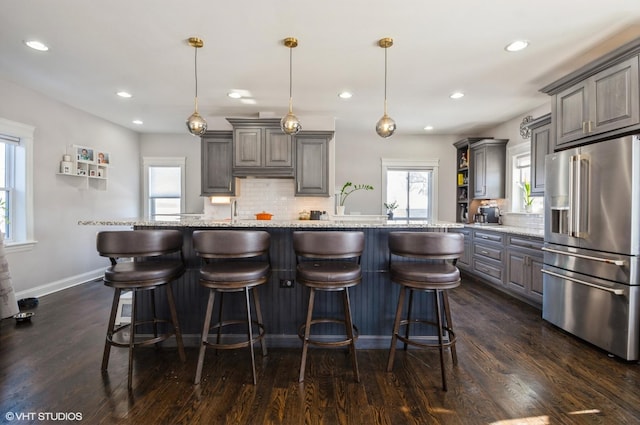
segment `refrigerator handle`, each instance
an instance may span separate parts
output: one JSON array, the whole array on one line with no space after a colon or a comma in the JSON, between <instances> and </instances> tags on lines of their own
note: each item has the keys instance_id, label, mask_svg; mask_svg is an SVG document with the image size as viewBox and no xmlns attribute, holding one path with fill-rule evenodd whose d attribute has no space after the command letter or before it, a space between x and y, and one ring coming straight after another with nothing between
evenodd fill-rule
<instances>
[{"instance_id":1,"label":"refrigerator handle","mask_svg":"<svg viewBox=\"0 0 640 425\"><path fill-rule=\"evenodd\" d=\"M624 295L624 290L620 289L613 289L605 287L591 283L578 279L556 273L543 269L542 268L542 273L546 274L562 279L571 281L580 284L591 287L611 293L615 295Z\"/></svg>"},{"instance_id":2,"label":"refrigerator handle","mask_svg":"<svg viewBox=\"0 0 640 425\"><path fill-rule=\"evenodd\" d=\"M619 266L625 266L625 260L616 260L591 256L570 252L557 250L545 247L543 247L542 250L543 251L549 252L557 254L585 259L595 261L602 262L607 264L611 264Z\"/></svg>"},{"instance_id":3,"label":"refrigerator handle","mask_svg":"<svg viewBox=\"0 0 640 425\"><path fill-rule=\"evenodd\" d=\"M572 155L569 159L569 189L568 193L569 199L568 206L569 204L569 210L567 216L567 228L569 236L573 237L575 236L574 227L574 213L575 209L574 200L575 193L574 192L575 166L575 159L576 155Z\"/></svg>"},{"instance_id":4,"label":"refrigerator handle","mask_svg":"<svg viewBox=\"0 0 640 425\"><path fill-rule=\"evenodd\" d=\"M579 154L575 156L575 161L576 165L574 169L575 176L574 177L576 184L574 196L575 196L574 223L574 237L580 237L581 221L582 193L581 187L582 185L582 172L581 166L582 156Z\"/></svg>"}]
</instances>

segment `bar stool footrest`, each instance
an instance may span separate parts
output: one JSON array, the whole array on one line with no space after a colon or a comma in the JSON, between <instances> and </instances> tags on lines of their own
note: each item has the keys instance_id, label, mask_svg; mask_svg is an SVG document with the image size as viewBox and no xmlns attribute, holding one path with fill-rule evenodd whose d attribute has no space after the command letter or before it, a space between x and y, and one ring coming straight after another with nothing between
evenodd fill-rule
<instances>
[{"instance_id":1,"label":"bar stool footrest","mask_svg":"<svg viewBox=\"0 0 640 425\"><path fill-rule=\"evenodd\" d=\"M234 343L216 343L207 341L203 341L204 345L218 349L234 349L248 347L263 339L265 335L265 329L264 325L256 321L252 320L252 324L258 326L258 333L254 335L253 340L246 340ZM247 320L227 320L213 325L209 329L208 337L216 335L211 335L211 331L215 329L221 329L227 326L236 325L247 325ZM237 335L246 337L246 333L242 334L238 333Z\"/></svg>"},{"instance_id":2,"label":"bar stool footrest","mask_svg":"<svg viewBox=\"0 0 640 425\"><path fill-rule=\"evenodd\" d=\"M331 341L315 339L311 338L307 339L307 343L311 345L323 347L335 347L348 346L353 342L357 341L359 334L358 328L353 324L353 339L349 338L346 338L342 340L335 341ZM310 321L310 327L316 324L327 323L333 323L345 325L346 324L345 320L337 319L318 318ZM298 335L301 340L304 341L304 337L306 324L301 324L298 330Z\"/></svg>"},{"instance_id":3,"label":"bar stool footrest","mask_svg":"<svg viewBox=\"0 0 640 425\"><path fill-rule=\"evenodd\" d=\"M410 337L408 338L400 334L400 332L396 333L396 338L404 343L425 348L439 348L441 345L446 348L455 344L456 340L455 332L450 328L442 325L441 331L446 331L448 336L446 339L443 335L443 344L437 342L431 343L420 342ZM405 320L400 320L399 329L410 324L418 323L431 325L437 327L438 327L437 322L419 319Z\"/></svg>"},{"instance_id":4,"label":"bar stool footrest","mask_svg":"<svg viewBox=\"0 0 640 425\"><path fill-rule=\"evenodd\" d=\"M175 330L171 330L171 331L161 334L156 337L143 339L143 340L134 341L133 346L135 347L142 346L153 345L166 340L176 334ZM129 342L119 342L114 340L113 337L119 333L131 327L131 323L128 323L115 328L109 336L108 334L106 339L109 344L113 346L126 348L130 346ZM173 328L173 323L169 320L164 320L159 319L155 320L139 321L135 323L136 327L144 325L149 325L165 323L171 325Z\"/></svg>"}]
</instances>

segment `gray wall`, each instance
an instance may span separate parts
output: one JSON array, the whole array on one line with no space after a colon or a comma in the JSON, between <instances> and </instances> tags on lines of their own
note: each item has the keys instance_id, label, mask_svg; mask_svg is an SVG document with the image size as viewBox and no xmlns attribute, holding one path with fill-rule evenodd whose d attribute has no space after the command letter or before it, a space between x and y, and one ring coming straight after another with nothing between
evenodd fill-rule
<instances>
[{"instance_id":1,"label":"gray wall","mask_svg":"<svg viewBox=\"0 0 640 425\"><path fill-rule=\"evenodd\" d=\"M34 168L34 237L37 242L33 249L16 252L9 246L7 256L14 289L19 297L39 296L91 278L101 274L107 261L97 255L95 248L95 234L98 228L91 226L78 226L78 220L111 217L134 217L138 215L139 184L138 164L139 160L138 134L9 82L0 80L0 91L3 100L0 104L0 117L35 127L33 164ZM111 158L107 190L89 189L82 178L56 175L59 170L59 163L68 146L73 144L93 147L110 152Z\"/></svg>"}]
</instances>

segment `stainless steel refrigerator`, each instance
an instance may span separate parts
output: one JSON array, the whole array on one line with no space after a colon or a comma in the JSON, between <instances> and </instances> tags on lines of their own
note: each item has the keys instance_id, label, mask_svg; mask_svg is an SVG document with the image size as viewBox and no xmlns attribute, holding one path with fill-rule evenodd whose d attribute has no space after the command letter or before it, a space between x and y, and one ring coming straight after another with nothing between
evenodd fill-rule
<instances>
[{"instance_id":1,"label":"stainless steel refrigerator","mask_svg":"<svg viewBox=\"0 0 640 425\"><path fill-rule=\"evenodd\" d=\"M629 136L600 142L547 155L545 165L545 236L543 278L543 319L625 360L638 360L640 337L640 279L639 275L640 245L640 136Z\"/></svg>"}]
</instances>

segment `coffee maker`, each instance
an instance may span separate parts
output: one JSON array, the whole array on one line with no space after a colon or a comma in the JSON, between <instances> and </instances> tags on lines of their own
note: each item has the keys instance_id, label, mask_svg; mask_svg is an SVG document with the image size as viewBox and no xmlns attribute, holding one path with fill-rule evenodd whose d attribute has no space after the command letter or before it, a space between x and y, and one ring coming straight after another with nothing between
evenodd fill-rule
<instances>
[{"instance_id":1,"label":"coffee maker","mask_svg":"<svg viewBox=\"0 0 640 425\"><path fill-rule=\"evenodd\" d=\"M500 209L496 206L480 206L478 209L478 214L475 215L476 221L478 223L499 224L500 220Z\"/></svg>"}]
</instances>

